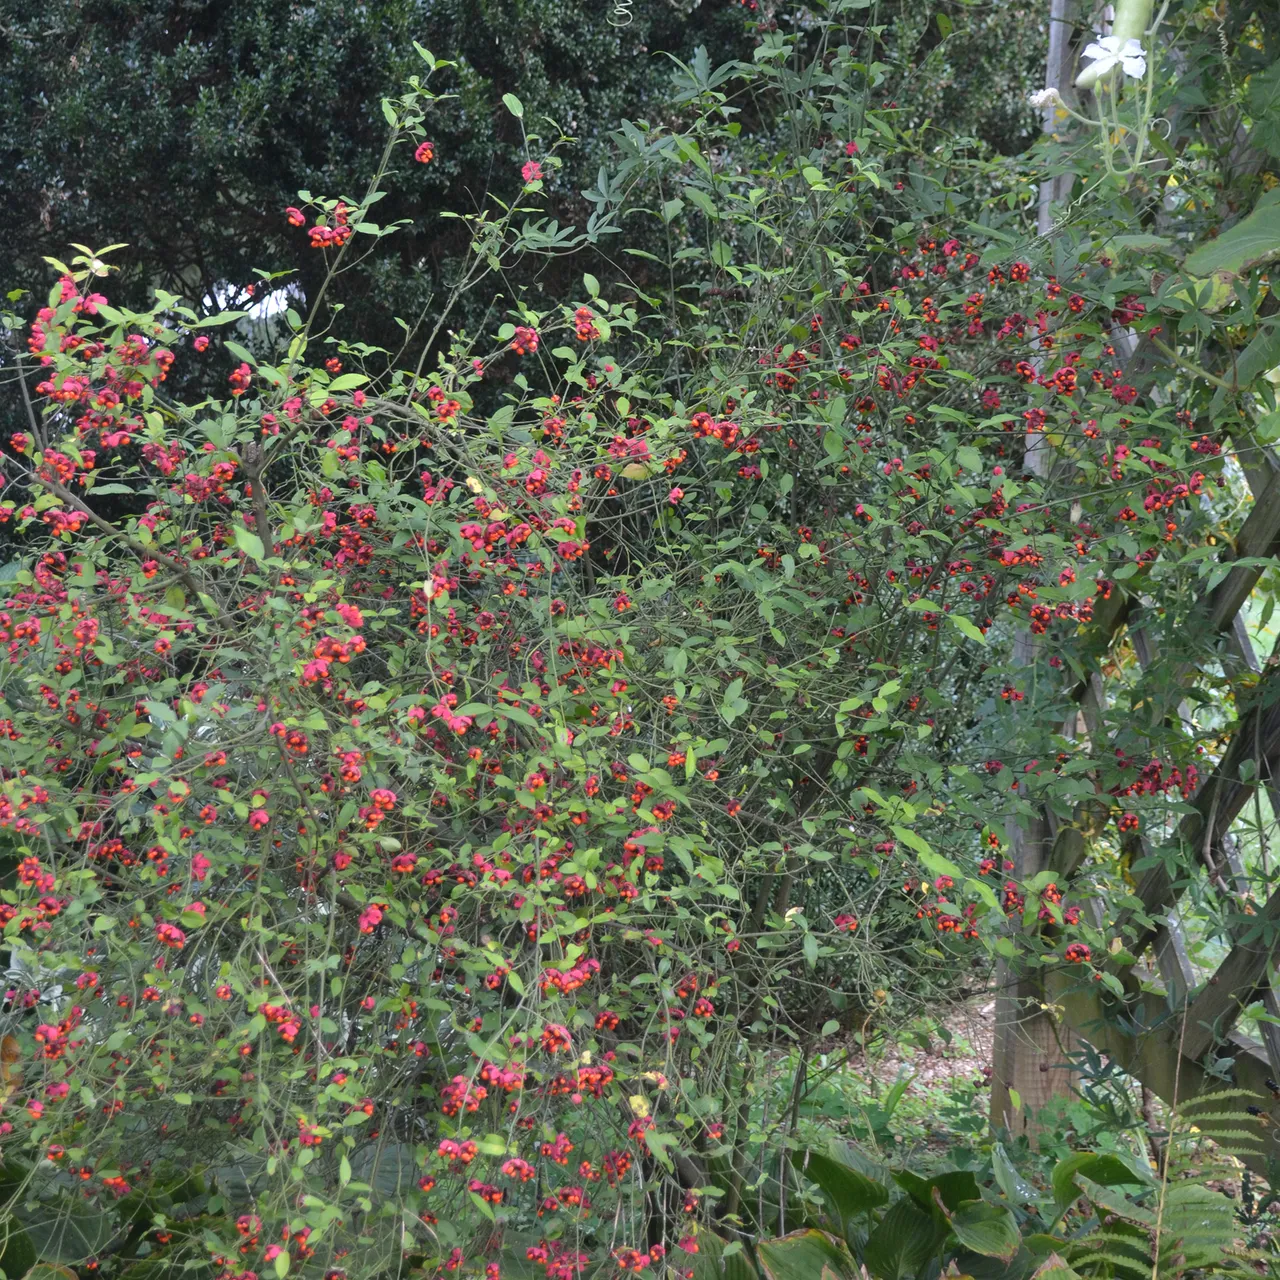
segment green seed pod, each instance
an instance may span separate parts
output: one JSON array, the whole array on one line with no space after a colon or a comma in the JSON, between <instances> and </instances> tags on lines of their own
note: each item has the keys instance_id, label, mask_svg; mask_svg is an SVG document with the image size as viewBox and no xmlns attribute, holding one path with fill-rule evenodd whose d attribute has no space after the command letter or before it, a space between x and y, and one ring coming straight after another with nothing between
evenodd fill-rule
<instances>
[{"instance_id":1,"label":"green seed pod","mask_svg":"<svg viewBox=\"0 0 1280 1280\"><path fill-rule=\"evenodd\" d=\"M1154 0L1117 0L1111 36L1118 40L1121 46L1131 38L1141 41L1151 20ZM1092 89L1101 77L1098 69L1103 63L1097 60L1081 72L1075 83L1077 88L1083 90Z\"/></svg>"}]
</instances>

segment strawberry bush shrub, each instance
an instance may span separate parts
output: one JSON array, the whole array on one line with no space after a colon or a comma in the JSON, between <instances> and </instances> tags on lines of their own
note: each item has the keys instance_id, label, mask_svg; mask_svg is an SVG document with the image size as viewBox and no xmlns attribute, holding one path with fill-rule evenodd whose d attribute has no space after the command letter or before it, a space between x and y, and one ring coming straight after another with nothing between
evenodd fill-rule
<instances>
[{"instance_id":1,"label":"strawberry bush shrub","mask_svg":"<svg viewBox=\"0 0 1280 1280\"><path fill-rule=\"evenodd\" d=\"M1090 758L1046 719L1050 754L997 756L1028 678L1009 664L1015 634L1036 636L1044 680L1064 680L1094 603L1192 529L1219 448L1172 407L1146 404L1116 365L1115 333L1145 320L1135 289L1090 236L1058 242L1052 262L1012 257L1001 202L963 212L948 193L960 161L945 151L924 160L879 107L857 28L826 16L816 29L761 31L755 64L680 66L668 125L625 122L581 233L541 214L541 187L561 143L527 132L521 201L460 216L471 251L430 323L398 352L369 347L324 305L326 287L379 237L378 200L402 170L437 159L428 72L384 106L391 135L364 196L304 194L282 215L325 261L325 285L256 344L167 291L142 312L112 306L107 251L57 261L50 297L8 323L27 426L7 442L4 514L22 551L5 586L1 917L13 956L3 1118L6 1275L46 1261L135 1276L543 1275L558 1280L609 1270L691 1274L737 1234L785 1228L795 1121L755 1106L757 1076L778 1048L812 1056L821 1037L932 998L996 953L1093 972L1100 935L1055 885L1007 878L1007 822L1044 795L1069 816ZM567 298L506 291L511 264L625 241L631 218L659 219L670 251L644 285L586 276ZM193 403L166 394L172 369L217 361L226 395ZM483 333L449 329L452 307L486 289L493 298ZM1074 462L1042 476L1023 464L1043 436Z\"/></svg>"}]
</instances>

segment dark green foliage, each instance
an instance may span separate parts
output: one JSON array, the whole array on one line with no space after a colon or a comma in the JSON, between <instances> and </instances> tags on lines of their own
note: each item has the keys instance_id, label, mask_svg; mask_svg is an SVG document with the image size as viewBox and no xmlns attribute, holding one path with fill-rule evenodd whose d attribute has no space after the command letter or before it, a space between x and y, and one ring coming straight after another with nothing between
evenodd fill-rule
<instances>
[{"instance_id":1,"label":"dark green foliage","mask_svg":"<svg viewBox=\"0 0 1280 1280\"><path fill-rule=\"evenodd\" d=\"M65 256L68 243L128 242L115 295L142 306L157 285L199 302L218 285L252 283L254 268L293 272L308 295L325 273L320 257L282 215L301 189L359 195L376 165L386 133L379 102L421 66L413 41L458 64L440 83L457 97L439 109L437 159L402 176L379 214L383 223L410 216L415 224L334 286L332 295L367 342L392 344L401 337L392 317L416 318L438 291L467 240L461 223L440 223L439 211L480 209L490 193L509 200L519 192L524 155L519 128L500 102L506 92L523 100L529 131L556 137L543 116L580 141L552 182L565 220L586 221L580 189L593 185L611 127L652 107L671 70L661 51L708 45L716 62L747 53L742 9L733 5L635 5L627 26L603 0L571 7L556 0L383 0L276 4L253 0L57 0L9 17L0 32L0 208L6 230L0 270L7 287L48 288L43 254Z\"/></svg>"}]
</instances>

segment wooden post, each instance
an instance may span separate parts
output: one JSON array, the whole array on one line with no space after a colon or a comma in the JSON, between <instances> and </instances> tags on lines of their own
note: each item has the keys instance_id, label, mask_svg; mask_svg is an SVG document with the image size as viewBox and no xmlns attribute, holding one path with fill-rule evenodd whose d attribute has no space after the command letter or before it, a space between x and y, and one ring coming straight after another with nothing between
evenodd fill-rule
<instances>
[{"instance_id":1,"label":"wooden post","mask_svg":"<svg viewBox=\"0 0 1280 1280\"><path fill-rule=\"evenodd\" d=\"M1034 1136L1034 1117L1052 1098L1070 1092L1070 1073L1061 1066L1069 1049L1046 998L1043 977L1038 973L1019 973L1003 959L997 966L996 1026L993 1046L991 1120L993 1128ZM1063 94L1071 83L1073 19L1077 0L1051 0L1045 88ZM1054 835L1047 812L1040 812L1024 830L1011 830L1013 874L1021 883L1048 866ZM1044 180L1040 187L1037 228L1041 237L1052 234L1053 208L1069 194L1070 174ZM1043 479L1049 476L1055 459L1044 433L1034 432L1025 436L1025 469ZM1020 665L1031 665L1037 657L1038 639L1027 628L1015 638L1014 661ZM1043 109L1043 129L1050 136L1058 129L1057 107L1051 103Z\"/></svg>"},{"instance_id":2,"label":"wooden post","mask_svg":"<svg viewBox=\"0 0 1280 1280\"><path fill-rule=\"evenodd\" d=\"M1034 1141L1037 1131L1036 1116L1053 1098L1071 1094L1071 1074L1065 1056L1078 1048L1075 1036L1056 1014L1042 971L1016 973L1006 961L998 966L995 1034L993 1047L991 1117L992 1128L1007 1130L1012 1136L1026 1135ZM1016 879L1023 881L1048 866L1053 844L1046 815L1038 814L1025 829L1010 832Z\"/></svg>"}]
</instances>

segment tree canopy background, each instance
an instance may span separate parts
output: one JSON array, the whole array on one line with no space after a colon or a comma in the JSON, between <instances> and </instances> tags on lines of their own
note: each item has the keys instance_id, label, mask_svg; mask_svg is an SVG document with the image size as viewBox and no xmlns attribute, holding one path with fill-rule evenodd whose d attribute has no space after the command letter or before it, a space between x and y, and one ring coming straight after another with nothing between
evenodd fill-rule
<instances>
[{"instance_id":1,"label":"tree canopy background","mask_svg":"<svg viewBox=\"0 0 1280 1280\"><path fill-rule=\"evenodd\" d=\"M593 208L581 193L594 187L621 119L663 119L675 57L688 61L703 46L712 65L750 56L772 21L770 8L716 0L643 0L620 16L603 0L569 6L558 0L384 0L269 3L252 0L53 0L36 8L9 4L0 32L0 279L42 294L47 255L64 256L71 241L97 246L124 241L116 290L121 299L142 305L154 286L230 307L258 269L292 273L306 295L319 285L319 264L280 214L302 191L360 191L387 127L379 103L415 69L414 40L459 64L440 81L457 99L443 104L433 123L442 144L435 164L410 173L381 207L382 221L413 220L330 290L368 342L392 346L402 338L395 316L414 323L442 289L466 247L465 229L436 215L480 208L491 194L508 201L520 192L521 135L502 105L502 94L515 93L534 122L550 116L575 141L548 182L552 213L565 224L582 225ZM1039 128L1025 95L1042 74L1047 25L1040 6L946 3L924 6L886 0L878 6L887 96L916 127L932 120L950 132L979 139L974 152L1021 152ZM645 275L638 259L610 263L608 242L599 245L598 277ZM628 242L639 246L657 230L632 219ZM561 285L553 263L541 273L549 293Z\"/></svg>"}]
</instances>

